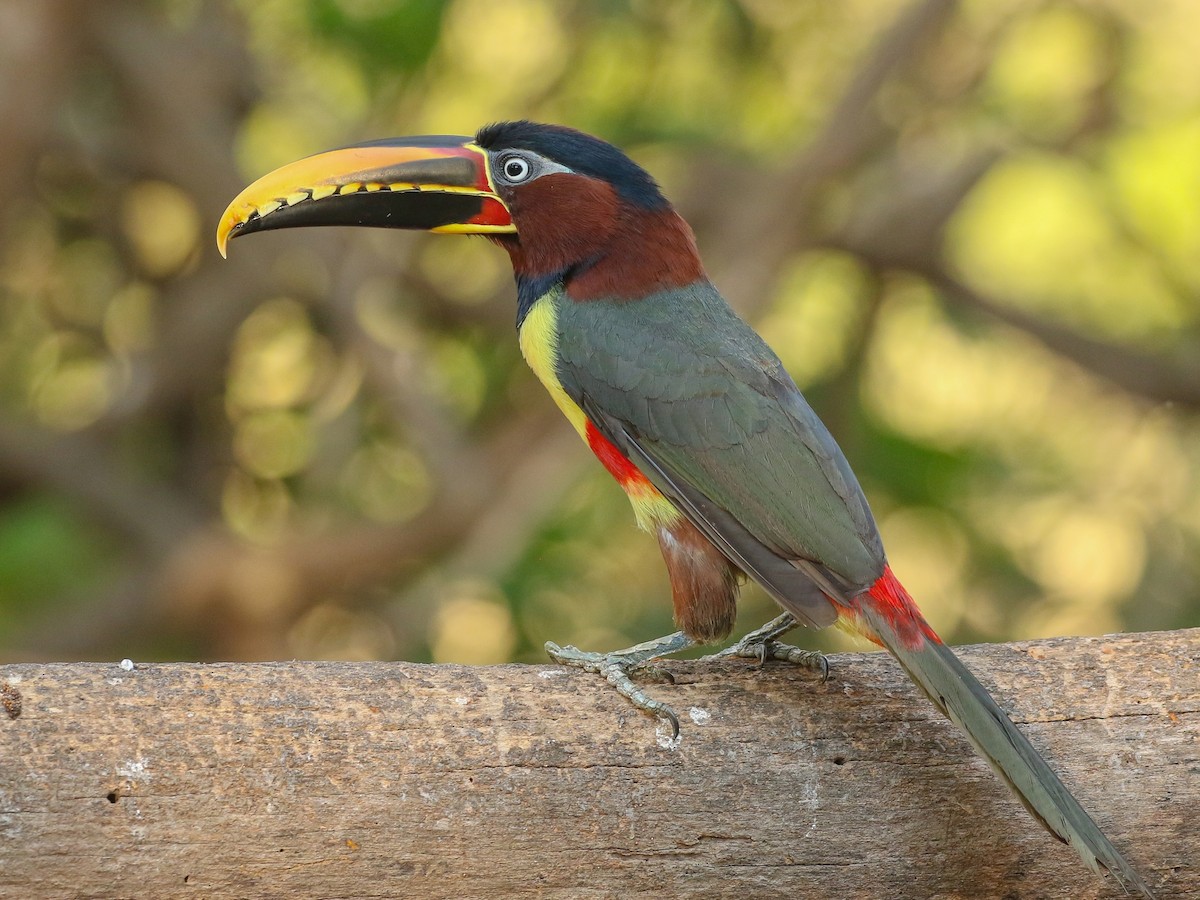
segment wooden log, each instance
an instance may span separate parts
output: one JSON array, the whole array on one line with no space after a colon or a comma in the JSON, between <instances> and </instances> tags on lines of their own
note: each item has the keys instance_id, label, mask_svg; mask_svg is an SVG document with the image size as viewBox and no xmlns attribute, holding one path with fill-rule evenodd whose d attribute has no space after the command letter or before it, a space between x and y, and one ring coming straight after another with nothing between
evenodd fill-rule
<instances>
[{"instance_id":1,"label":"wooden log","mask_svg":"<svg viewBox=\"0 0 1200 900\"><path fill-rule=\"evenodd\" d=\"M553 667L322 663L120 665L115 664L0 666L0 895L6 898L227 897L423 898L1110 897L1121 894L1041 829L885 654L832 656L828 683L779 663L668 663L678 682L652 688L682 714L682 740L672 746L664 729L590 676ZM1123 852L1164 898L1200 895L1200 628L1185 631L962 648L962 654Z\"/></svg>"}]
</instances>

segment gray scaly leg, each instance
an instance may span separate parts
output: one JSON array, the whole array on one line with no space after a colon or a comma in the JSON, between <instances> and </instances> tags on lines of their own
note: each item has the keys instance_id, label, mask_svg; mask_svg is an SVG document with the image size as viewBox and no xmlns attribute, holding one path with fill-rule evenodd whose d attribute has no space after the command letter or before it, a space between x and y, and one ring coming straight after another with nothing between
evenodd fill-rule
<instances>
[{"instance_id":1,"label":"gray scaly leg","mask_svg":"<svg viewBox=\"0 0 1200 900\"><path fill-rule=\"evenodd\" d=\"M829 674L828 660L821 653L778 642L778 638L798 625L793 615L785 612L774 620L747 634L735 644L723 650L705 657L703 659L736 657L757 659L763 666L769 660L778 660L794 664L821 673L821 683L827 681Z\"/></svg>"},{"instance_id":2,"label":"gray scaly leg","mask_svg":"<svg viewBox=\"0 0 1200 900\"><path fill-rule=\"evenodd\" d=\"M670 706L649 696L632 682L631 676L640 671L657 671L673 681L669 674L648 665L652 660L688 649L696 643L681 631L622 650L604 653L582 651L572 646L560 647L552 642L547 642L545 648L550 657L558 663L579 668L602 676L637 708L667 720L672 728L672 740L678 738L680 730L679 718Z\"/></svg>"}]
</instances>

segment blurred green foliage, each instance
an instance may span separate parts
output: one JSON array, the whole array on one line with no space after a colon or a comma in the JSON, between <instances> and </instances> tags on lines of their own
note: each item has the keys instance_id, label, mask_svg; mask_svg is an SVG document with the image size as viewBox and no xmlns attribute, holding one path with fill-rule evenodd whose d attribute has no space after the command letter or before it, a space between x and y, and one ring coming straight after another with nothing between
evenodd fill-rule
<instances>
[{"instance_id":1,"label":"blurred green foliage","mask_svg":"<svg viewBox=\"0 0 1200 900\"><path fill-rule=\"evenodd\" d=\"M218 213L243 183L297 156L371 137L402 133L469 133L489 121L519 116L574 125L619 143L656 174L695 227L713 278L766 335L842 442L870 496L894 565L940 631L953 641L1180 627L1200 622L1200 496L1196 410L1200 403L1200 6L1177 2L896 2L421 0L124 0L65 17L52 2L25 8L27 43L0 57L0 110L11 134L0 163L0 417L0 653L7 657L397 657L475 662L540 658L545 639L593 647L623 646L671 629L667 585L654 541L636 531L624 497L574 440L518 358L507 260L484 242L378 232L263 235L218 259L210 239ZM748 589L740 625L750 628L773 613L763 594ZM844 647L842 636L802 636L819 647Z\"/></svg>"}]
</instances>

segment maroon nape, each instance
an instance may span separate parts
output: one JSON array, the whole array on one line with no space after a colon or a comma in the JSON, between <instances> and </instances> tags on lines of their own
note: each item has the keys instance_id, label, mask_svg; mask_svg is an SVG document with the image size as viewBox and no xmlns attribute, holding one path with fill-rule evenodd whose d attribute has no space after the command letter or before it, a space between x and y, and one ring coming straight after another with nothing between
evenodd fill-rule
<instances>
[{"instance_id":1,"label":"maroon nape","mask_svg":"<svg viewBox=\"0 0 1200 900\"><path fill-rule=\"evenodd\" d=\"M508 203L518 230L516 239L499 241L509 251L516 276L533 278L564 272L567 293L573 300L612 299L636 299L659 291L689 285L705 277L691 229L670 206L650 210L623 201L609 183L579 174L549 174L513 191Z\"/></svg>"},{"instance_id":2,"label":"maroon nape","mask_svg":"<svg viewBox=\"0 0 1200 900\"><path fill-rule=\"evenodd\" d=\"M601 258L567 284L567 296L579 301L608 298L617 299L637 299L660 291L687 286L705 277L693 233L685 221L671 207L651 211L623 204L616 229Z\"/></svg>"}]
</instances>

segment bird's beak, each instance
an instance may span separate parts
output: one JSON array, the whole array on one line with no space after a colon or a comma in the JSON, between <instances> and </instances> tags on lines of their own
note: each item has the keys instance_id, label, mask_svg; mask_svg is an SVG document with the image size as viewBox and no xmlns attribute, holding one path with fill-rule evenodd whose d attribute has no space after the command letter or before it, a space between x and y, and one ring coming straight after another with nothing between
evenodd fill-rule
<instances>
[{"instance_id":1,"label":"bird's beak","mask_svg":"<svg viewBox=\"0 0 1200 900\"><path fill-rule=\"evenodd\" d=\"M255 232L290 227L325 225L350 225L400 228L453 233L516 233L509 211L494 190L486 151L464 136L433 136L375 141L310 156L269 173L241 192L225 210L215 234L219 251L225 257L228 239Z\"/></svg>"}]
</instances>

